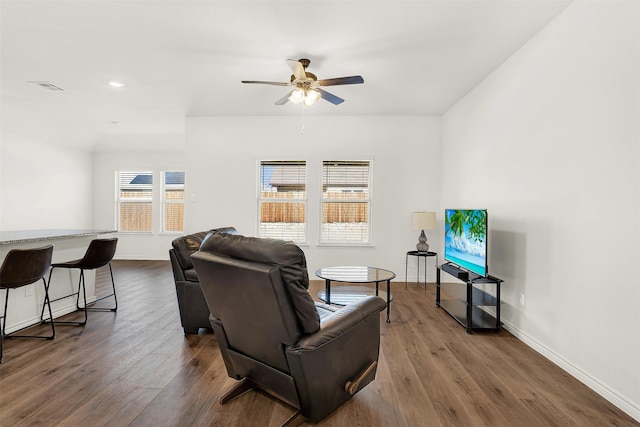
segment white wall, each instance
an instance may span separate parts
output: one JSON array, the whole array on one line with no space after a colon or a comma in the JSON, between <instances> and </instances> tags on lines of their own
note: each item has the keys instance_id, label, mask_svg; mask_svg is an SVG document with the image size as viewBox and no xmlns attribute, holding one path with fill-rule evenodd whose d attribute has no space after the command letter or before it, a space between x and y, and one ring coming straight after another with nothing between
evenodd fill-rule
<instances>
[{"instance_id":1,"label":"white wall","mask_svg":"<svg viewBox=\"0 0 640 427\"><path fill-rule=\"evenodd\" d=\"M92 202L93 196L92 153L65 145L62 140L66 135L57 128L17 110L3 107L2 114L2 130L0 137L0 230L43 229L49 228L70 229L92 228L93 219Z\"/></svg>"},{"instance_id":2,"label":"white wall","mask_svg":"<svg viewBox=\"0 0 640 427\"><path fill-rule=\"evenodd\" d=\"M310 109L304 117L304 133L301 117L207 117L187 119L186 144L187 186L186 227L189 232L224 226L234 226L244 235L255 236L257 223L257 159L303 159L308 161L308 189L309 245L302 247L306 255L311 278L318 267L333 265L368 265L391 269L403 281L405 274L404 262L406 252L415 248L418 232L410 229L410 212L418 210L438 210L440 175L439 156L439 117L316 117ZM372 210L372 248L336 247L318 247L318 231L321 161L332 159L373 159ZM415 261L411 259L409 277L415 281ZM431 282L436 278L432 260L428 271ZM428 236L434 247L438 247L437 234Z\"/></svg>"},{"instance_id":3,"label":"white wall","mask_svg":"<svg viewBox=\"0 0 640 427\"><path fill-rule=\"evenodd\" d=\"M154 183L160 182L162 171L178 171L185 170L183 151L154 151L151 146L149 151L130 151L98 152L94 153L93 164L93 174L95 182L93 200L95 213L94 218L94 226L98 229L116 229L115 171L154 171ZM160 233L160 203L155 203L153 217L153 231L149 233L118 233L118 248L115 258L142 260L168 259L168 251L174 238L183 233ZM154 200L160 200L159 186L154 186ZM186 186L189 186L190 175L187 171L185 178Z\"/></svg>"},{"instance_id":4,"label":"white wall","mask_svg":"<svg viewBox=\"0 0 640 427\"><path fill-rule=\"evenodd\" d=\"M640 295L639 206L640 32L640 5L633 2L574 2L495 72L444 115L442 125L442 202L451 207L488 207L489 216L489 267L493 275L503 278L504 319L515 334L640 421ZM525 306L519 306L519 295L525 295Z\"/></svg>"},{"instance_id":5,"label":"white wall","mask_svg":"<svg viewBox=\"0 0 640 427\"><path fill-rule=\"evenodd\" d=\"M73 229L93 229L93 192L92 155L91 151L75 148L69 141L81 138L66 131L60 125L14 108L3 106L0 139L0 230ZM6 323L7 333L38 322L42 302L44 298L44 288L41 281L29 286L33 292L28 296L25 291L12 292L9 297L11 308L7 314ZM54 244L53 262L61 262L79 258L84 254L89 238L59 239L48 242ZM69 293L69 280L73 275L73 284L77 283L77 275L68 271L66 275L60 273L52 275L51 296L52 300ZM72 298L52 303L54 318L77 309ZM0 246L0 263L9 250L16 248L41 247L45 244L39 243ZM86 275L88 301L94 299L93 272ZM0 304L4 304L5 292L0 298Z\"/></svg>"}]
</instances>

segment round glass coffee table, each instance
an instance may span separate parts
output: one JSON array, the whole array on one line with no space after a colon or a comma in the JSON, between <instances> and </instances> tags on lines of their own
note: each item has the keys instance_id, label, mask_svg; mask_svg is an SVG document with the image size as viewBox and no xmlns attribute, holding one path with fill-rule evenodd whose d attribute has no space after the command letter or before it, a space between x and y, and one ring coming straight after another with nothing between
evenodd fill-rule
<instances>
[{"instance_id":1,"label":"round glass coffee table","mask_svg":"<svg viewBox=\"0 0 640 427\"><path fill-rule=\"evenodd\" d=\"M334 267L324 267L317 270L315 274L318 277L325 280L325 289L318 292L318 298L330 304L346 305L354 301L370 295L379 295L379 282L386 282L387 298L387 323L390 323L390 304L392 300L392 296L390 292L391 280L397 276L391 271L375 267L355 266L336 266ZM375 283L375 289L363 286L342 286L331 289L331 282L351 283L354 284Z\"/></svg>"}]
</instances>

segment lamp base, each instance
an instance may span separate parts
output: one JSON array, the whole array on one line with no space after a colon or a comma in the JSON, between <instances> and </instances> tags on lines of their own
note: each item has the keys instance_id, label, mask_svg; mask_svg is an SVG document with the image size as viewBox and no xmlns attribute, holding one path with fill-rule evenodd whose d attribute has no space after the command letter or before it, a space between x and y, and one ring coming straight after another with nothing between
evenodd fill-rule
<instances>
[{"instance_id":1,"label":"lamp base","mask_svg":"<svg viewBox=\"0 0 640 427\"><path fill-rule=\"evenodd\" d=\"M421 230L421 233L419 237L419 241L416 247L419 252L428 252L429 248L427 241L426 234L425 236L424 230Z\"/></svg>"}]
</instances>

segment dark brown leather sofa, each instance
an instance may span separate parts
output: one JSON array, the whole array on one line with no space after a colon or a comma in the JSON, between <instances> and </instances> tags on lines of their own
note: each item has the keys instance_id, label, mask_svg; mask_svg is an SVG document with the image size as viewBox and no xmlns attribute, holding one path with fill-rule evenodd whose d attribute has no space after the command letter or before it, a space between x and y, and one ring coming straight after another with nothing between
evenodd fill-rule
<instances>
[{"instance_id":1,"label":"dark brown leather sofa","mask_svg":"<svg viewBox=\"0 0 640 427\"><path fill-rule=\"evenodd\" d=\"M209 234L222 233L237 234L237 230L233 227L224 227L182 236L172 241L172 248L169 252L174 278L181 321L182 326L185 334L197 334L200 328L212 329L209 317L209 310L205 301L197 275L191 260L191 255L199 250L201 243Z\"/></svg>"},{"instance_id":2,"label":"dark brown leather sofa","mask_svg":"<svg viewBox=\"0 0 640 427\"><path fill-rule=\"evenodd\" d=\"M333 312L315 304L308 291L309 282L304 254L300 248L291 242L272 239L263 239L224 234L216 234L209 237L192 257L211 315L211 320L228 375L241 381L220 399L222 404L253 388L260 389L298 409L285 425L294 426L306 421L317 423L328 415L375 378L380 342L380 312L387 306L383 299L375 296L367 297Z\"/></svg>"}]
</instances>

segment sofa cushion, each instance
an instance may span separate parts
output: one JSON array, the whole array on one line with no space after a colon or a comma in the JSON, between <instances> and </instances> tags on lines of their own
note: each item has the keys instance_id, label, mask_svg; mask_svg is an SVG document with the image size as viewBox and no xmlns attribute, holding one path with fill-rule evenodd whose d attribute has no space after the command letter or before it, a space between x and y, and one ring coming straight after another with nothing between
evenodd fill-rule
<instances>
[{"instance_id":1,"label":"sofa cushion","mask_svg":"<svg viewBox=\"0 0 640 427\"><path fill-rule=\"evenodd\" d=\"M179 262L183 270L193 269L193 265L191 259L191 255L199 250L202 241L209 231L205 231L183 236L182 236L173 240L172 245L176 253Z\"/></svg>"},{"instance_id":2,"label":"sofa cushion","mask_svg":"<svg viewBox=\"0 0 640 427\"><path fill-rule=\"evenodd\" d=\"M176 255L181 266L185 273L185 277L187 280L198 281L191 259L192 254L198 251L203 241L209 236L216 233L237 234L237 230L233 227L223 227L221 228L213 229L206 231L199 232L183 236L177 238L172 241L172 245L176 253ZM189 273L187 273L188 270L193 270Z\"/></svg>"}]
</instances>

